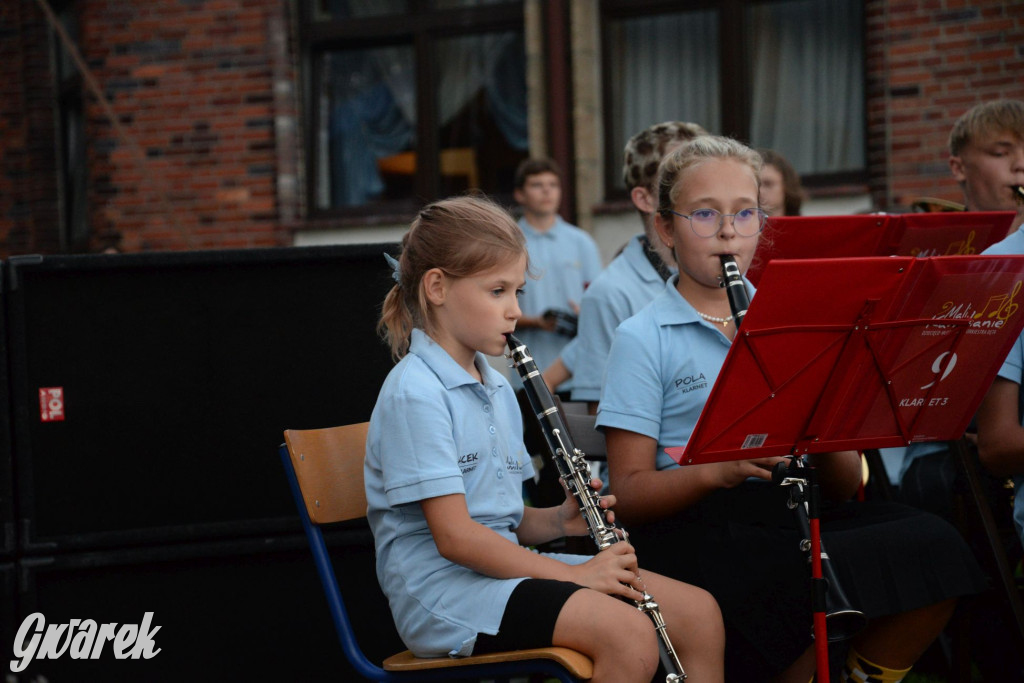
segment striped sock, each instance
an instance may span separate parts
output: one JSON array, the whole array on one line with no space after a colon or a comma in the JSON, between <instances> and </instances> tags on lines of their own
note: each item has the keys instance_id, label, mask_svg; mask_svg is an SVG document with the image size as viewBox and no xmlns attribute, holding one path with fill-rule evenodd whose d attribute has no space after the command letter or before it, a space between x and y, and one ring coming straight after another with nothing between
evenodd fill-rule
<instances>
[{"instance_id":1,"label":"striped sock","mask_svg":"<svg viewBox=\"0 0 1024 683\"><path fill-rule=\"evenodd\" d=\"M871 662L858 653L851 647L840 677L841 683L898 683L904 679L910 668L900 670L890 669Z\"/></svg>"}]
</instances>

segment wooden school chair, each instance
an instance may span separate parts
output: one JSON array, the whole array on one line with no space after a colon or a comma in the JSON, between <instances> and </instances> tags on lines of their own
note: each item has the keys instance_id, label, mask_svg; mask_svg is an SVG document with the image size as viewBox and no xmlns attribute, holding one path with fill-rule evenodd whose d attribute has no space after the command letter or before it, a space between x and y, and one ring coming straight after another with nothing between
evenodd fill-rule
<instances>
[{"instance_id":1,"label":"wooden school chair","mask_svg":"<svg viewBox=\"0 0 1024 683\"><path fill-rule=\"evenodd\" d=\"M593 670L592 661L582 653L562 647L552 647L495 653L461 658L417 658L408 650L389 657L379 666L368 659L360 647L343 599L343 587L339 584L322 531L321 525L365 518L367 508L363 476L363 464L368 422L331 428L284 431L285 443L279 447L279 452L313 556L339 639L346 657L359 674L373 681L438 681L484 677L499 678L536 673L554 677L566 683L591 679ZM348 586L353 591L361 590L359 586Z\"/></svg>"}]
</instances>

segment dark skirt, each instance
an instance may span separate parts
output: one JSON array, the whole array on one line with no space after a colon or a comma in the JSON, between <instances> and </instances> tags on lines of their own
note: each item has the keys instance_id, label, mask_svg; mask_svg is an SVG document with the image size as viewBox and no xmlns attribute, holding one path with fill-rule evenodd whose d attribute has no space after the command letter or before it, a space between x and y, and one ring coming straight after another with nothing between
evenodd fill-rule
<instances>
[{"instance_id":1,"label":"dark skirt","mask_svg":"<svg viewBox=\"0 0 1024 683\"><path fill-rule=\"evenodd\" d=\"M787 668L813 641L809 554L802 550L797 515L787 507L789 489L753 481L733 489L717 491L680 516L654 524L628 527L641 567L706 589L719 601L726 627L726 680L763 681ZM973 555L954 527L939 517L900 504L883 502L852 502L821 507L822 543L849 603L870 618L912 610L952 598L982 592L988 585Z\"/></svg>"}]
</instances>

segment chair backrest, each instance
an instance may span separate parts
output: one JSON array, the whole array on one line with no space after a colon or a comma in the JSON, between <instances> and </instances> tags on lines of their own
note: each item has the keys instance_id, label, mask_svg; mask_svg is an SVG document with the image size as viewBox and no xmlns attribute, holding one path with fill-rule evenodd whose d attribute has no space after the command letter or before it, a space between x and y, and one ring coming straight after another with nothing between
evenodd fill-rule
<instances>
[{"instance_id":1,"label":"chair backrest","mask_svg":"<svg viewBox=\"0 0 1024 683\"><path fill-rule=\"evenodd\" d=\"M363 464L369 422L320 429L285 431L285 438L292 464L310 520L318 525L365 517L367 506L364 487Z\"/></svg>"},{"instance_id":2,"label":"chair backrest","mask_svg":"<svg viewBox=\"0 0 1024 683\"><path fill-rule=\"evenodd\" d=\"M603 461L607 459L607 449L603 432L596 429L596 416L591 414L565 411L564 420L576 446L586 454L588 460Z\"/></svg>"},{"instance_id":3,"label":"chair backrest","mask_svg":"<svg viewBox=\"0 0 1024 683\"><path fill-rule=\"evenodd\" d=\"M365 517L366 510L362 468L368 423L320 429L285 431L286 443L280 446L279 452L314 559L316 567L342 648L349 661L360 674L369 680L382 681L391 679L389 674L368 659L357 642L325 540L319 525Z\"/></svg>"},{"instance_id":4,"label":"chair backrest","mask_svg":"<svg viewBox=\"0 0 1024 683\"><path fill-rule=\"evenodd\" d=\"M558 400L559 406L562 410L563 414L589 414L589 402L583 401L564 401Z\"/></svg>"}]
</instances>

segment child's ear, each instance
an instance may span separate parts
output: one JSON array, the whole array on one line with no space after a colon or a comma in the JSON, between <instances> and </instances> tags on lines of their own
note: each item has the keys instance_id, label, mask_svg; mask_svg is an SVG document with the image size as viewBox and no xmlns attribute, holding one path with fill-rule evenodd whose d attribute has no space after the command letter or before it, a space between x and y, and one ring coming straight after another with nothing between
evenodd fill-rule
<instances>
[{"instance_id":1,"label":"child's ear","mask_svg":"<svg viewBox=\"0 0 1024 683\"><path fill-rule=\"evenodd\" d=\"M655 212L655 206L654 199L649 191L645 188L637 186L632 189L630 193L631 200L637 209L646 214L651 214Z\"/></svg>"},{"instance_id":2,"label":"child's ear","mask_svg":"<svg viewBox=\"0 0 1024 683\"><path fill-rule=\"evenodd\" d=\"M434 305L442 305L446 299L448 279L442 270L438 268L434 268L425 272L422 279L422 284L427 301Z\"/></svg>"},{"instance_id":3,"label":"child's ear","mask_svg":"<svg viewBox=\"0 0 1024 683\"><path fill-rule=\"evenodd\" d=\"M964 164L961 156L951 156L949 159L949 164L952 175L957 182L962 183L966 181L966 177L964 171Z\"/></svg>"},{"instance_id":4,"label":"child's ear","mask_svg":"<svg viewBox=\"0 0 1024 683\"><path fill-rule=\"evenodd\" d=\"M672 220L667 218L660 213L654 213L654 224L655 230L660 240L668 249L673 250L674 246L672 236Z\"/></svg>"}]
</instances>

